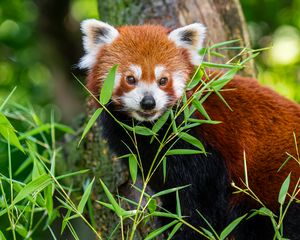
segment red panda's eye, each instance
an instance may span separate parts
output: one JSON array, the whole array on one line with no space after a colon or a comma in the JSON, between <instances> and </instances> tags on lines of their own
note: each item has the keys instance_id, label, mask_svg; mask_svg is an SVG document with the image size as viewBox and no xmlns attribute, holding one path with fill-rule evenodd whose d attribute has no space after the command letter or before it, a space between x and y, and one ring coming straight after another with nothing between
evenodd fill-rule
<instances>
[{"instance_id":1,"label":"red panda's eye","mask_svg":"<svg viewBox=\"0 0 300 240\"><path fill-rule=\"evenodd\" d=\"M136 84L136 80L134 76L126 76L126 80L129 85L135 85Z\"/></svg>"},{"instance_id":2,"label":"red panda's eye","mask_svg":"<svg viewBox=\"0 0 300 240\"><path fill-rule=\"evenodd\" d=\"M160 86L165 86L167 84L168 80L168 78L166 77L164 77L160 79L158 83L159 83Z\"/></svg>"}]
</instances>

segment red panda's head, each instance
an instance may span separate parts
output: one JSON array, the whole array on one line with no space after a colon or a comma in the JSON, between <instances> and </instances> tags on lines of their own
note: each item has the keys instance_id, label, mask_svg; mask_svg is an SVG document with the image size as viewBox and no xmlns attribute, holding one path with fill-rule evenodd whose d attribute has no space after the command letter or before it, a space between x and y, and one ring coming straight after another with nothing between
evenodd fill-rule
<instances>
[{"instance_id":1,"label":"red panda's head","mask_svg":"<svg viewBox=\"0 0 300 240\"><path fill-rule=\"evenodd\" d=\"M189 79L195 65L199 65L202 59L198 52L202 47L205 34L205 28L202 24L196 23L171 31L161 26L148 25L136 26L124 26L117 28L97 20L91 19L82 22L81 28L84 35L83 42L85 53L79 64L79 67L89 69L89 73L87 86L92 93L98 96L100 87L108 72L114 64L118 64L118 66L112 99L114 105L132 117L140 121L151 121L157 119L167 109L176 103L178 99L182 96L186 83Z\"/></svg>"}]
</instances>

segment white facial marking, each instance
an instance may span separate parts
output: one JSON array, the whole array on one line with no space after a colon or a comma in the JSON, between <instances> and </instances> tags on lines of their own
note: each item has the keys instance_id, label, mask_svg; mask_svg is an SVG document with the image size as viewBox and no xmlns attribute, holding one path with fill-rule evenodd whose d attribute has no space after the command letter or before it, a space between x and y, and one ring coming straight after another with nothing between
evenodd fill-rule
<instances>
[{"instance_id":1,"label":"white facial marking","mask_svg":"<svg viewBox=\"0 0 300 240\"><path fill-rule=\"evenodd\" d=\"M142 82L138 82L137 86L132 90L131 91L126 93L121 96L121 100L124 106L131 114L134 118L141 121L146 121L144 120L150 121L154 120L160 116L163 112L167 106L168 102L168 96L165 91L161 90L156 83L148 84ZM156 104L155 108L150 111L154 113L153 114L153 115L147 119L137 113L138 111L143 112L145 111L140 108L140 103L143 98L143 97L148 94L152 95L155 100Z\"/></svg>"},{"instance_id":2,"label":"white facial marking","mask_svg":"<svg viewBox=\"0 0 300 240\"><path fill-rule=\"evenodd\" d=\"M156 65L154 71L155 75L155 79L159 79L162 75L162 74L165 70L166 68L162 65Z\"/></svg>"},{"instance_id":3,"label":"white facial marking","mask_svg":"<svg viewBox=\"0 0 300 240\"><path fill-rule=\"evenodd\" d=\"M173 80L173 88L175 92L177 98L180 98L183 94L185 87L186 83L186 79L187 77L185 73L181 71L177 71L172 74Z\"/></svg>"},{"instance_id":4,"label":"white facial marking","mask_svg":"<svg viewBox=\"0 0 300 240\"><path fill-rule=\"evenodd\" d=\"M139 65L131 64L129 68L134 73L136 78L139 79L141 78L142 74L142 70L140 66Z\"/></svg>"}]
</instances>

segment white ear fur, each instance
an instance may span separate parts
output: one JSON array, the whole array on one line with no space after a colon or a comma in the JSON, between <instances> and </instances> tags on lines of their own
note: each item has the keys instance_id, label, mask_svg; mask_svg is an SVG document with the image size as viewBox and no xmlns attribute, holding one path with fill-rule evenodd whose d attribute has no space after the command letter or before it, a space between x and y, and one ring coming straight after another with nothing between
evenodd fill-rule
<instances>
[{"instance_id":1,"label":"white ear fur","mask_svg":"<svg viewBox=\"0 0 300 240\"><path fill-rule=\"evenodd\" d=\"M200 64L202 60L202 56L199 55L199 50L202 49L204 40L205 38L206 29L204 25L200 23L195 23L173 30L169 35L169 39L175 42L175 43L178 47L182 47L187 49L191 56L191 61L194 65L198 65Z\"/></svg>"},{"instance_id":2,"label":"white ear fur","mask_svg":"<svg viewBox=\"0 0 300 240\"><path fill-rule=\"evenodd\" d=\"M99 21L95 19L88 19L81 22L81 30L83 34L83 46L85 51L85 55L81 58L79 64L79 68L83 69L87 68L88 69L92 68L96 61L96 56L99 51L104 45L112 43L119 35L119 31L112 26L106 23Z\"/></svg>"}]
</instances>

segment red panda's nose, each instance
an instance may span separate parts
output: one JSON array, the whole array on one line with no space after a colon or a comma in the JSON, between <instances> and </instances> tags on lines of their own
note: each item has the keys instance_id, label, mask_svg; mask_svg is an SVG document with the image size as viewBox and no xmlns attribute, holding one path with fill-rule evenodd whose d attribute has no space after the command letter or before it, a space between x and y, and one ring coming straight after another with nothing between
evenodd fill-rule
<instances>
[{"instance_id":1,"label":"red panda's nose","mask_svg":"<svg viewBox=\"0 0 300 240\"><path fill-rule=\"evenodd\" d=\"M149 95L145 95L147 96L144 96L140 103L141 108L144 110L151 110L155 108L156 104L155 99L154 100L153 96Z\"/></svg>"}]
</instances>

